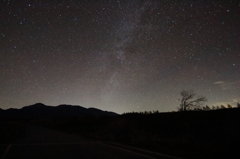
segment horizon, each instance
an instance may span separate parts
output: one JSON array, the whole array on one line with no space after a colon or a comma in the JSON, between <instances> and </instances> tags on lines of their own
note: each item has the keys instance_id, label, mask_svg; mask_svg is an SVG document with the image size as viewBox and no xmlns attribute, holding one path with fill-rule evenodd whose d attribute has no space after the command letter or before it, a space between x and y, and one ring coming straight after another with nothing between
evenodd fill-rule
<instances>
[{"instance_id":1,"label":"horizon","mask_svg":"<svg viewBox=\"0 0 240 159\"><path fill-rule=\"evenodd\" d=\"M204 105L235 105L240 102L240 69L239 60L240 56L239 35L239 5L236 1L223 2L215 0L208 2L179 1L135 0L129 1L125 0L113 1L108 0L100 1L52 1L48 2L32 0L26 2L10 1L1 2L1 36L0 71L1 75L0 82L0 108L4 109L20 107L41 101L47 105L59 105L64 102L73 105L82 105L87 108L92 107L119 113L148 111L157 110L161 112L167 112L176 110L180 103L180 91L185 90L192 90L198 94L205 96L208 100Z\"/></svg>"},{"instance_id":2,"label":"horizon","mask_svg":"<svg viewBox=\"0 0 240 159\"><path fill-rule=\"evenodd\" d=\"M156 110L151 110L139 111L123 112L122 113L116 112L109 110L105 110L94 107L86 107L79 105L62 104L56 105L49 105L39 102L34 104L28 105L26 105L21 107L13 108L13 107L5 109L0 108L0 109L4 110L13 109L18 109L18 110L23 108L26 107L37 105L43 105L48 107L52 107L67 106L71 106L69 107L74 106L81 107L87 109L95 109L100 110L106 112L115 113L119 115L122 115L128 113L126 114L131 113L157 113L155 112L160 113L165 113L180 112L180 111L176 109L177 110L174 110L163 112ZM214 110L224 109L239 108L237 104L240 104L238 103L235 105L228 104L226 105L217 105L209 106L208 105L202 106L202 108L208 106L210 108L209 110L204 110L203 108L203 111L207 111ZM194 110L194 109L192 110L186 110L189 111L194 111ZM232 107L228 108L228 106L229 105ZM224 108L221 108L221 106L224 106ZM196 110L195 111L199 111L200 110Z\"/></svg>"}]
</instances>

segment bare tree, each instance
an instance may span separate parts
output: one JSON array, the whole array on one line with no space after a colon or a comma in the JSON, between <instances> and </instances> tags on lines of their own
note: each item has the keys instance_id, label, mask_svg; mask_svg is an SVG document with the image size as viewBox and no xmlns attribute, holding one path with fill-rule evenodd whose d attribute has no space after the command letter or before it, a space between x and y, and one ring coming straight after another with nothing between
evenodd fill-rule
<instances>
[{"instance_id":1,"label":"bare tree","mask_svg":"<svg viewBox=\"0 0 240 159\"><path fill-rule=\"evenodd\" d=\"M196 97L196 93L192 92L194 91L186 90L184 90L180 92L180 94L182 97L180 106L179 111L185 111L190 110L196 108L200 108L205 101L207 101L206 97L202 96L200 96Z\"/></svg>"}]
</instances>

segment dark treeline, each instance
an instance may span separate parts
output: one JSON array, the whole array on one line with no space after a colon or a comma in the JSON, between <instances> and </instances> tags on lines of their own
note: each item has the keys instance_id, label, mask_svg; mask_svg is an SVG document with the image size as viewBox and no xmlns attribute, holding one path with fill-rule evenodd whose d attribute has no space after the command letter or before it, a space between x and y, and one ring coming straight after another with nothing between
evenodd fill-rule
<instances>
[{"instance_id":1,"label":"dark treeline","mask_svg":"<svg viewBox=\"0 0 240 159\"><path fill-rule=\"evenodd\" d=\"M185 110L188 111L207 111L214 110L227 109L236 108L240 108L240 103L237 103L236 106L233 106L229 104L226 105L228 106L222 105L218 106L220 105L214 106L214 105L210 107L211 106L205 105L207 106L203 106L196 108L194 108L190 110ZM145 114L153 114L162 113L157 110L152 110L154 111L150 111L136 112L127 112L122 114L130 114L134 113ZM174 112L176 111L171 111ZM178 111L180 111L179 109Z\"/></svg>"}]
</instances>

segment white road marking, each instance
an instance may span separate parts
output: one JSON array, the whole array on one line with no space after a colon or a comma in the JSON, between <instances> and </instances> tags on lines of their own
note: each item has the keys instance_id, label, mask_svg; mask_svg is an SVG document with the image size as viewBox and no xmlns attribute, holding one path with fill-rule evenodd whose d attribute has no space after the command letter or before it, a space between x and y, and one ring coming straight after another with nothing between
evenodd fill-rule
<instances>
[{"instance_id":1,"label":"white road marking","mask_svg":"<svg viewBox=\"0 0 240 159\"><path fill-rule=\"evenodd\" d=\"M177 157L165 154L160 153L147 150L146 150L139 148L129 146L116 143L110 142L108 142L116 145L119 145L125 147L134 149L149 153L157 155L166 157L174 159L183 159L178 157Z\"/></svg>"},{"instance_id":2,"label":"white road marking","mask_svg":"<svg viewBox=\"0 0 240 159\"><path fill-rule=\"evenodd\" d=\"M117 147L111 145L105 144L98 142L98 144L99 144L111 147L117 149L128 152L139 155L140 156L141 156L152 159L157 159L146 155L145 155L135 152L128 150Z\"/></svg>"},{"instance_id":3,"label":"white road marking","mask_svg":"<svg viewBox=\"0 0 240 159\"><path fill-rule=\"evenodd\" d=\"M29 146L34 145L64 145L79 144L86 144L97 143L95 142L69 142L67 143L19 143L11 144L11 146L28 146L31 145ZM7 145L5 144L0 144L1 145Z\"/></svg>"},{"instance_id":4,"label":"white road marking","mask_svg":"<svg viewBox=\"0 0 240 159\"><path fill-rule=\"evenodd\" d=\"M5 159L12 145L8 145L8 146L1 157L1 159Z\"/></svg>"},{"instance_id":5,"label":"white road marking","mask_svg":"<svg viewBox=\"0 0 240 159\"><path fill-rule=\"evenodd\" d=\"M127 152L135 154L141 156L151 159L157 159L150 156L149 156L136 152L122 148L120 148L116 146L111 145L102 143L100 142L70 142L66 143L20 143L12 144L8 145L6 149L1 157L1 159L5 159L9 152L11 147L14 146L26 146L43 145L68 145L75 144L73 145L84 144L99 144L110 147L121 150ZM144 152L161 156L167 157L173 159L182 159L177 157L164 154L159 153L146 150L129 146L119 144L115 143L111 143L113 144L137 150ZM1 145L7 145L5 144L0 144Z\"/></svg>"}]
</instances>

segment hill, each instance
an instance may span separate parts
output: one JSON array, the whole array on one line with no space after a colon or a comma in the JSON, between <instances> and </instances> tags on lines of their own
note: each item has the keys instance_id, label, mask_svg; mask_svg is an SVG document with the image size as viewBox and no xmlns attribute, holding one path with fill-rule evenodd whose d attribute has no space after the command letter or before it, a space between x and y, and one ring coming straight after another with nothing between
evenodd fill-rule
<instances>
[{"instance_id":1,"label":"hill","mask_svg":"<svg viewBox=\"0 0 240 159\"><path fill-rule=\"evenodd\" d=\"M71 105L70 105L48 106L41 103L36 103L36 104L28 106L26 106L20 109L11 108L6 110L1 109L0 112L0 119L17 119L21 120L21 119L25 120L29 120L45 118L53 118L72 117L76 116L74 117L93 116L117 116L118 114L113 112L105 111L99 109L93 108L85 108L81 106Z\"/></svg>"}]
</instances>

